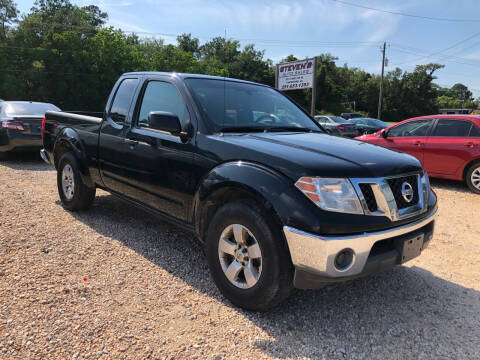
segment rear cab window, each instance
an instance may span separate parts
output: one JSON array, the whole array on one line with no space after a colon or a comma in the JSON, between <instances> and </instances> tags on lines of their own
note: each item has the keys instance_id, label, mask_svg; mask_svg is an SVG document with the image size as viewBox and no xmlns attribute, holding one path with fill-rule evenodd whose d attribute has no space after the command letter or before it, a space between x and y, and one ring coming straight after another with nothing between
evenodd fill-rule
<instances>
[{"instance_id":1,"label":"rear cab window","mask_svg":"<svg viewBox=\"0 0 480 360\"><path fill-rule=\"evenodd\" d=\"M129 110L134 96L135 90L138 84L139 80L136 78L128 78L123 80L118 87L111 105L108 115L111 120L118 125L122 126L130 121L128 117Z\"/></svg>"}]
</instances>

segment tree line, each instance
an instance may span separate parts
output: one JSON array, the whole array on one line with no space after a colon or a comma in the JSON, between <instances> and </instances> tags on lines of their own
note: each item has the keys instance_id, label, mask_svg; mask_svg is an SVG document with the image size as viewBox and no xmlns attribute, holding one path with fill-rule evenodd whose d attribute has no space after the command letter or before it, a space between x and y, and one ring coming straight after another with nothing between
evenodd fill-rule
<instances>
[{"instance_id":1,"label":"tree line","mask_svg":"<svg viewBox=\"0 0 480 360\"><path fill-rule=\"evenodd\" d=\"M140 37L106 25L109 16L94 5L81 7L73 4L68 0L37 0L29 12L20 16L15 3L11 0L0 0L0 98L6 100L26 100L50 102L66 110L101 111L112 86L120 74L131 71L170 71L218 75L248 80L275 86L275 67L272 61L265 58L264 50L259 50L252 44L242 47L238 40L217 37L203 43L190 34L183 34L177 37L177 44L165 44L163 40ZM431 63L417 66L413 72L407 72L398 68L387 73L384 80L384 94L381 119L388 121L397 121L414 116L437 113L440 108L476 108L478 103L464 84L457 84L450 88L444 88L434 83L436 71L445 65ZM336 56L324 53L317 56L317 87L316 112L321 113L337 113L351 111L354 103L355 109L369 116L376 117L377 112L380 76L354 67L336 65ZM286 93L307 110L310 106L311 90L295 90ZM297 60L293 54L282 61Z\"/></svg>"}]
</instances>

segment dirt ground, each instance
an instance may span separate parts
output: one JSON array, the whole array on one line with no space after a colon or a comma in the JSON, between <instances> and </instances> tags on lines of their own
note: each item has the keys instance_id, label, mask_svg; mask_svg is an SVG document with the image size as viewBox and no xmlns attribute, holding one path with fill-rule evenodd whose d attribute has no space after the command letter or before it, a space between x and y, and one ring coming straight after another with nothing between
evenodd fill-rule
<instances>
[{"instance_id":1,"label":"dirt ground","mask_svg":"<svg viewBox=\"0 0 480 360\"><path fill-rule=\"evenodd\" d=\"M285 303L269 313L250 313L234 307L221 296L210 278L202 247L192 240L192 236L102 191L98 191L93 209L82 213L69 213L59 203L54 169L33 158L21 158L0 162L0 359L156 359L250 359L269 358L294 359L480 359L480 196L470 193L463 184L449 181L431 180L439 199L439 215L433 241L419 258L377 275L313 291L298 291Z\"/></svg>"}]
</instances>

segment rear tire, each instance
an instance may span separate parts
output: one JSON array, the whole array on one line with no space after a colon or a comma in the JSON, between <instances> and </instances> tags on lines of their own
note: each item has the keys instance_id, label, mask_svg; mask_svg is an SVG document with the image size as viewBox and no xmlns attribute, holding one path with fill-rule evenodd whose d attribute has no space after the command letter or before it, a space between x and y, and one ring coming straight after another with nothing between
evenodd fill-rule
<instances>
[{"instance_id":1,"label":"rear tire","mask_svg":"<svg viewBox=\"0 0 480 360\"><path fill-rule=\"evenodd\" d=\"M86 210L91 206L94 200L96 191L95 187L92 188L85 185L80 174L80 168L77 160L71 152L66 152L60 159L57 172L57 185L60 198L64 207L69 210L72 211Z\"/></svg>"},{"instance_id":2,"label":"rear tire","mask_svg":"<svg viewBox=\"0 0 480 360\"><path fill-rule=\"evenodd\" d=\"M208 262L211 274L221 293L235 305L250 310L267 310L277 305L288 297L293 289L293 267L285 241L279 227L269 223L269 215L266 211L262 211L253 201L236 201L225 205L217 211L209 225L206 237L207 253ZM239 232L244 241L243 246L237 241ZM230 266L236 269L241 269L232 273ZM227 239L227 243L221 241ZM242 232L237 231L242 228Z\"/></svg>"},{"instance_id":3,"label":"rear tire","mask_svg":"<svg viewBox=\"0 0 480 360\"><path fill-rule=\"evenodd\" d=\"M480 194L480 161L477 161L469 167L468 171L467 169L465 180L467 184L471 191L477 194Z\"/></svg>"}]
</instances>

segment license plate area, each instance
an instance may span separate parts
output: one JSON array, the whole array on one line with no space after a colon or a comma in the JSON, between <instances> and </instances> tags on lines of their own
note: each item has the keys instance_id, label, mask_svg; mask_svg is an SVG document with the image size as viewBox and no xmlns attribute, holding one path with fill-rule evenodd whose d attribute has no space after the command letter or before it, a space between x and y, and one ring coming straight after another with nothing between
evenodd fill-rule
<instances>
[{"instance_id":1,"label":"license plate area","mask_svg":"<svg viewBox=\"0 0 480 360\"><path fill-rule=\"evenodd\" d=\"M423 247L424 237L424 233L405 239L397 239L395 242L395 246L398 251L400 255L400 263L406 262L420 255Z\"/></svg>"}]
</instances>

